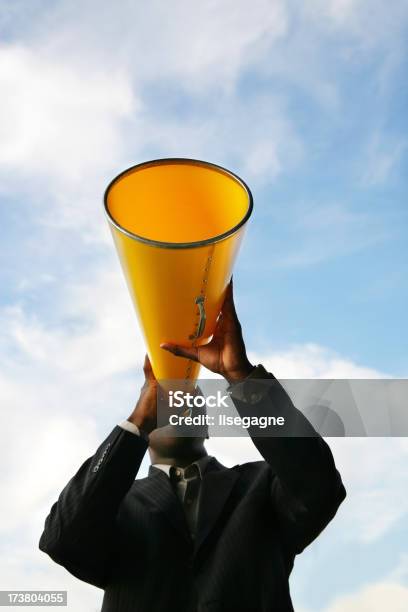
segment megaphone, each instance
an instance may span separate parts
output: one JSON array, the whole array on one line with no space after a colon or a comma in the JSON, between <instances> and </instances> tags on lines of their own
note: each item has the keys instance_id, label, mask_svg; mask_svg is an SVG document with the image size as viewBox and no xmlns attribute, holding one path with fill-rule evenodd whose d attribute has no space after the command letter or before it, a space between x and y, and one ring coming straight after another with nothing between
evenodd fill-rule
<instances>
[{"instance_id":1,"label":"megaphone","mask_svg":"<svg viewBox=\"0 0 408 612\"><path fill-rule=\"evenodd\" d=\"M253 208L252 195L247 185L235 174L220 166L199 160L180 158L166 158L146 162L131 167L112 180L104 194L104 207L123 271L138 318L154 373L158 380L183 380L193 382L199 377L200 365L192 360L176 356L160 348L161 342L171 342L187 347L204 345L211 340L248 220Z\"/></svg>"}]
</instances>

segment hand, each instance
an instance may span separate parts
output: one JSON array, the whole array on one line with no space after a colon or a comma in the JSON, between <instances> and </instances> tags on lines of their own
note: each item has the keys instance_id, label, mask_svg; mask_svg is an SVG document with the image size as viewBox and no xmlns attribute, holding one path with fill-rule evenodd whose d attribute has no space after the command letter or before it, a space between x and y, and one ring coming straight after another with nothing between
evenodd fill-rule
<instances>
[{"instance_id":1,"label":"hand","mask_svg":"<svg viewBox=\"0 0 408 612\"><path fill-rule=\"evenodd\" d=\"M141 393L134 410L127 420L134 424L143 432L148 434L156 428L157 420L157 402L158 382L154 375L153 370L148 355L146 354L143 368L145 379L145 381L141 389Z\"/></svg>"},{"instance_id":2,"label":"hand","mask_svg":"<svg viewBox=\"0 0 408 612\"><path fill-rule=\"evenodd\" d=\"M163 343L159 346L177 356L188 358L200 363L208 369L225 377L230 384L245 379L254 367L248 360L242 334L242 329L236 313L233 297L233 283L231 277L222 308L212 340L207 345L195 347L184 347L169 343Z\"/></svg>"}]
</instances>

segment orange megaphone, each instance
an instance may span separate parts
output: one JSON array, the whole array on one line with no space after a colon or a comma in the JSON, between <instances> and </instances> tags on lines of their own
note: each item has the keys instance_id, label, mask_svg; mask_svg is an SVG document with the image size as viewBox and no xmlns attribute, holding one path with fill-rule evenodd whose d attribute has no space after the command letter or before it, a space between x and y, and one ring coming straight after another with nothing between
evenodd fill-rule
<instances>
[{"instance_id":1,"label":"orange megaphone","mask_svg":"<svg viewBox=\"0 0 408 612\"><path fill-rule=\"evenodd\" d=\"M201 364L173 355L159 347L161 342L171 342L186 346L199 346L209 342L213 333L244 232L253 207L251 192L244 182L232 172L214 164L197 160L180 158L168 158L141 163L122 172L107 187L104 198L105 209L116 247L145 341L154 373L158 380L172 379L197 380Z\"/></svg>"}]
</instances>

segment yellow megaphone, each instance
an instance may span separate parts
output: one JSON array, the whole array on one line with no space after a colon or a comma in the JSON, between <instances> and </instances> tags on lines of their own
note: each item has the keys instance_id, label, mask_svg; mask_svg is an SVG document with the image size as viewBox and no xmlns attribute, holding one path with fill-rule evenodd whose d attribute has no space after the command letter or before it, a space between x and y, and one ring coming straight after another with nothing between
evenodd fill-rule
<instances>
[{"instance_id":1,"label":"yellow megaphone","mask_svg":"<svg viewBox=\"0 0 408 612\"><path fill-rule=\"evenodd\" d=\"M199 346L209 342L213 333L244 232L253 207L252 195L246 184L235 174L215 164L192 159L168 158L141 163L126 170L113 179L105 191L104 206L123 270L139 321L155 376L158 380L177 379L194 382L198 376L201 365L188 359L175 356L159 347L161 342L172 342L184 346Z\"/></svg>"}]
</instances>

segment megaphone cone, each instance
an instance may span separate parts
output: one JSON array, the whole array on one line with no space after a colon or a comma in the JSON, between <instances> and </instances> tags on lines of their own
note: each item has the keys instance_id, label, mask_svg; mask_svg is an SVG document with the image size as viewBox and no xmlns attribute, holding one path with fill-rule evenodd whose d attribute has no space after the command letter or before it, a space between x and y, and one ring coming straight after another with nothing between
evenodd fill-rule
<instances>
[{"instance_id":1,"label":"megaphone cone","mask_svg":"<svg viewBox=\"0 0 408 612\"><path fill-rule=\"evenodd\" d=\"M200 366L197 362L175 356L159 347L161 343L168 342L186 346L198 346L208 343L212 336L248 219L251 215L253 204L250 190L240 178L222 167L203 161L181 158L158 159L136 165L117 176L107 187L104 199L105 209L119 257L144 338L154 374L158 380L181 379L192 382L198 378Z\"/></svg>"}]
</instances>

